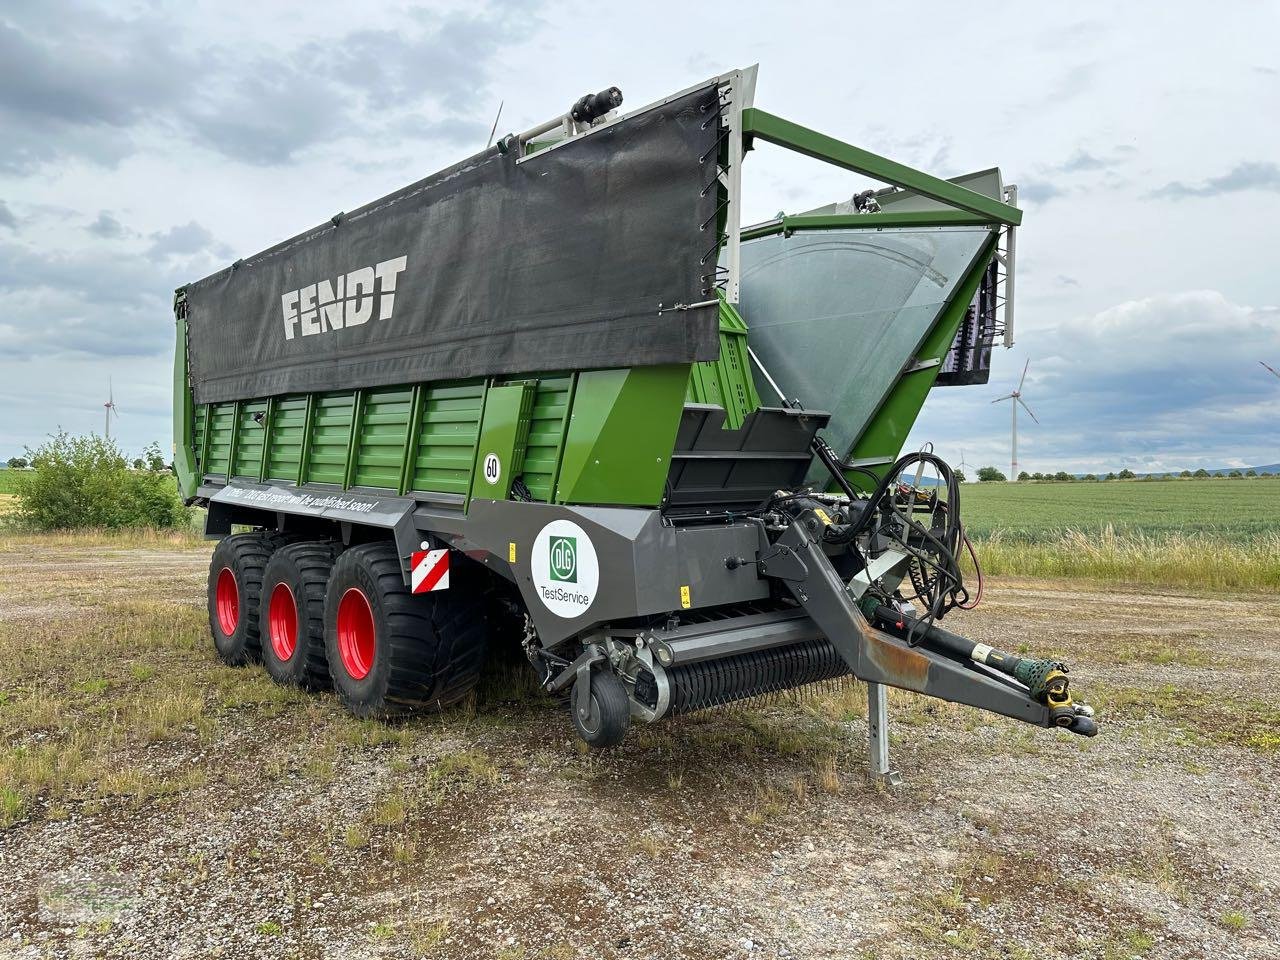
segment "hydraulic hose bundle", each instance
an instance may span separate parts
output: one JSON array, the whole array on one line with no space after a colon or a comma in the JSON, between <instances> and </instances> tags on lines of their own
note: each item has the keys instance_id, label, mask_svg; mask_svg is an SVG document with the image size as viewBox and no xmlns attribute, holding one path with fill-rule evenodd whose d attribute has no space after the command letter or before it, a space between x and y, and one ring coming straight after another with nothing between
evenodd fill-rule
<instances>
[{"instance_id":1,"label":"hydraulic hose bundle","mask_svg":"<svg viewBox=\"0 0 1280 960\"><path fill-rule=\"evenodd\" d=\"M910 554L909 576L916 595L907 599L920 601L926 610L921 622L925 625L943 617L952 609L965 606L970 600L959 564L960 551L966 540L960 518L960 485L949 465L934 453L919 451L902 456L882 477L867 501L860 517L851 524L850 539L869 532L873 540L888 539ZM938 473L938 486L928 492L919 489L918 480L925 467L932 467ZM903 483L901 477L912 465L918 465L916 484ZM912 515L918 512L927 512L930 522L926 526ZM946 489L946 500L939 498L939 489ZM913 628L907 635L914 642L915 632Z\"/></svg>"}]
</instances>

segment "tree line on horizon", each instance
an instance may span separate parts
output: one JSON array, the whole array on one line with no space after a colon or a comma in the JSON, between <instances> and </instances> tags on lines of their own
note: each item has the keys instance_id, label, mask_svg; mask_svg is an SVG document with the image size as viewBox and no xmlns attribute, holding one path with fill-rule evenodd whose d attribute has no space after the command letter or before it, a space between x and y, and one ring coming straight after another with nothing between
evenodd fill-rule
<instances>
[{"instance_id":1,"label":"tree line on horizon","mask_svg":"<svg viewBox=\"0 0 1280 960\"><path fill-rule=\"evenodd\" d=\"M1226 473L1212 473L1204 468L1174 472L1145 474L1140 476L1126 467L1118 472L1110 472L1101 476L1091 473L1079 476L1062 471L1054 473L1020 472L1017 478L1018 482L1102 482L1120 480L1138 480L1143 481L1189 479L1230 479L1280 476L1269 471L1258 472L1255 468L1244 471L1234 469ZM977 470L978 482L1007 482L1007 476L996 467L988 466ZM963 482L967 480L962 471L956 470L957 478Z\"/></svg>"}]
</instances>

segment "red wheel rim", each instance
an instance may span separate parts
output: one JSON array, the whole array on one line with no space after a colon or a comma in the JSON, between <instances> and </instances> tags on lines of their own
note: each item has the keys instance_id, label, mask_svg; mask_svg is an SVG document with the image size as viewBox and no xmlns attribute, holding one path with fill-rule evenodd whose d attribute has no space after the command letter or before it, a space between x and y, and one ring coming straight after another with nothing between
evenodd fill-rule
<instances>
[{"instance_id":1,"label":"red wheel rim","mask_svg":"<svg viewBox=\"0 0 1280 960\"><path fill-rule=\"evenodd\" d=\"M373 666L375 651L375 635L373 611L366 595L358 588L352 587L345 592L339 602L336 622L338 652L345 670L354 679L359 680L367 676Z\"/></svg>"},{"instance_id":2,"label":"red wheel rim","mask_svg":"<svg viewBox=\"0 0 1280 960\"><path fill-rule=\"evenodd\" d=\"M268 607L268 631L272 648L277 658L283 662L289 661L295 652L297 644L298 613L294 595L286 583L281 582L275 585L270 596Z\"/></svg>"},{"instance_id":3,"label":"red wheel rim","mask_svg":"<svg viewBox=\"0 0 1280 960\"><path fill-rule=\"evenodd\" d=\"M229 568L225 567L219 572L216 584L215 601L216 612L219 625L225 636L232 636L237 629L239 617L239 596L238 585L234 574Z\"/></svg>"}]
</instances>

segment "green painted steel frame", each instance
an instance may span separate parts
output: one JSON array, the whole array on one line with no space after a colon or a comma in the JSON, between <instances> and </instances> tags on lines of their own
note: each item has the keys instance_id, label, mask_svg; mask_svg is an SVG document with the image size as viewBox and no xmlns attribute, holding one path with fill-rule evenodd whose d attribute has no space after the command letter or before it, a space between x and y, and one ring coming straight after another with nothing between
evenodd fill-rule
<instances>
[{"instance_id":1,"label":"green painted steel frame","mask_svg":"<svg viewBox=\"0 0 1280 960\"><path fill-rule=\"evenodd\" d=\"M919 226L979 226L994 223L991 217L958 210L936 210L848 214L808 215L784 216L777 220L764 223L743 231L742 237L744 241L781 234L788 236L796 232L853 228L889 228Z\"/></svg>"},{"instance_id":2,"label":"green painted steel frame","mask_svg":"<svg viewBox=\"0 0 1280 960\"><path fill-rule=\"evenodd\" d=\"M412 484L413 468L417 452L416 435L422 419L426 387L420 383L413 386L409 415L407 419L399 482L397 492L402 496L406 494Z\"/></svg>"},{"instance_id":3,"label":"green painted steel frame","mask_svg":"<svg viewBox=\"0 0 1280 960\"><path fill-rule=\"evenodd\" d=\"M1004 224L1015 226L1021 223L1023 213L1016 208L963 187L862 149L756 108L747 108L742 115L744 146L753 137L917 193L953 207Z\"/></svg>"},{"instance_id":4,"label":"green painted steel frame","mask_svg":"<svg viewBox=\"0 0 1280 960\"><path fill-rule=\"evenodd\" d=\"M180 290L175 293L174 303L176 340L175 345L173 383L173 462L180 492L184 497L193 495L198 481L195 457L195 445L198 438L193 437L194 407L192 393L189 386L187 327L185 301L185 291ZM205 436L207 440L209 412L206 408ZM201 470L207 458L207 445L200 463Z\"/></svg>"}]
</instances>

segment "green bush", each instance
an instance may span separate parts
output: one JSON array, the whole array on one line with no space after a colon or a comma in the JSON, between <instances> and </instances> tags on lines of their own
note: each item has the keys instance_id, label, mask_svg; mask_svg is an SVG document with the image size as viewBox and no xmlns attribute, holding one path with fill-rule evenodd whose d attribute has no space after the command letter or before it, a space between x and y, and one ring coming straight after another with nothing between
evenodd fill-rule
<instances>
[{"instance_id":1,"label":"green bush","mask_svg":"<svg viewBox=\"0 0 1280 960\"><path fill-rule=\"evenodd\" d=\"M119 528L158 527L167 528L186 525L186 513L168 476L152 472L132 471L115 443L95 435L73 436L61 431L42 446L28 453L33 470L19 479L17 521L35 529L50 530L84 527Z\"/></svg>"}]
</instances>

